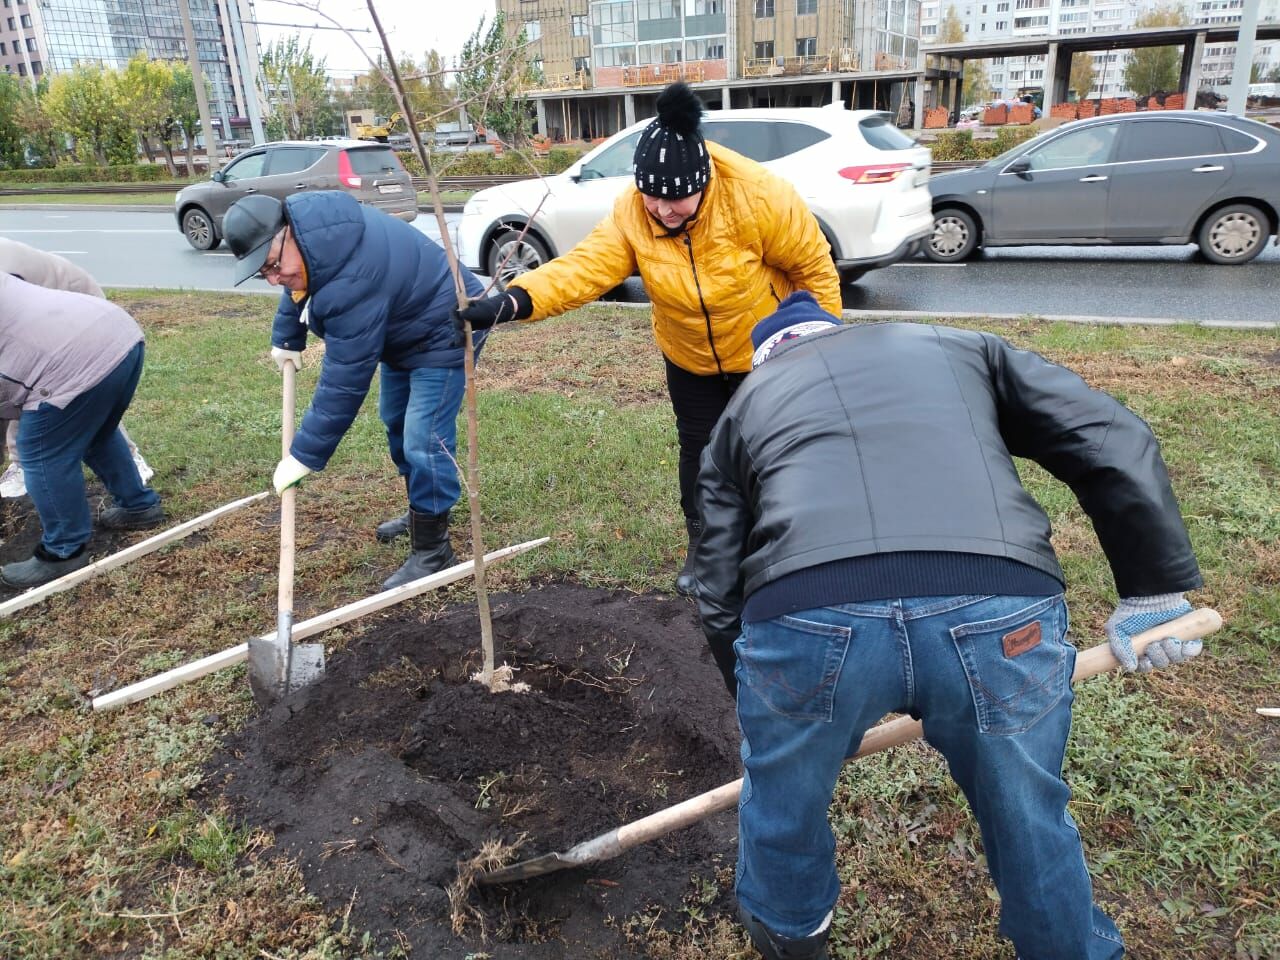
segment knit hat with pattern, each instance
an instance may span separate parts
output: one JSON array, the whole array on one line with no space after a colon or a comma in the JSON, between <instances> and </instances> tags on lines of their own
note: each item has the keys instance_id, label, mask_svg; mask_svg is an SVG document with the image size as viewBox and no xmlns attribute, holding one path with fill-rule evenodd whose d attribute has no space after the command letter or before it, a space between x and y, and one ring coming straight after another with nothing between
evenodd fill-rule
<instances>
[{"instance_id":1,"label":"knit hat with pattern","mask_svg":"<svg viewBox=\"0 0 1280 960\"><path fill-rule=\"evenodd\" d=\"M752 330L752 340L754 351L752 363L753 369L764 362L780 344L813 333L821 332L840 325L842 321L823 310L809 291L796 291L781 301L776 312L758 322Z\"/></svg>"},{"instance_id":2,"label":"knit hat with pattern","mask_svg":"<svg viewBox=\"0 0 1280 960\"><path fill-rule=\"evenodd\" d=\"M636 185L642 194L667 199L681 199L693 195L706 187L710 174L710 162L705 143L699 128L703 109L702 102L686 83L678 82L667 87L657 99L657 116L641 134L634 156Z\"/></svg>"}]
</instances>

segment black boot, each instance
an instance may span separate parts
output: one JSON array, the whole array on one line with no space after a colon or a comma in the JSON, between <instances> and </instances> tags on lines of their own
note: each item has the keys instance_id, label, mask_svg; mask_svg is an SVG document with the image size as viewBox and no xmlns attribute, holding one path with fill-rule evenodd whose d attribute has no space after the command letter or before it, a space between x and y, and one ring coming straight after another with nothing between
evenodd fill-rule
<instances>
[{"instance_id":1,"label":"black boot","mask_svg":"<svg viewBox=\"0 0 1280 960\"><path fill-rule=\"evenodd\" d=\"M410 525L410 511L406 510L403 514L385 521L377 526L375 533L376 541L383 543L388 543L408 533ZM405 476L406 493L409 479Z\"/></svg>"},{"instance_id":2,"label":"black boot","mask_svg":"<svg viewBox=\"0 0 1280 960\"><path fill-rule=\"evenodd\" d=\"M686 526L688 537L688 545L685 559L675 581L675 589L679 595L691 598L696 598L698 594L696 579L693 573L693 556L702 532L701 520L686 518Z\"/></svg>"},{"instance_id":3,"label":"black boot","mask_svg":"<svg viewBox=\"0 0 1280 960\"><path fill-rule=\"evenodd\" d=\"M788 938L776 934L740 905L738 911L738 918L747 930L753 944L765 960L828 960L827 942L830 929L829 925L816 934L800 938Z\"/></svg>"},{"instance_id":4,"label":"black boot","mask_svg":"<svg viewBox=\"0 0 1280 960\"><path fill-rule=\"evenodd\" d=\"M410 524L410 511L406 510L403 514L387 520L377 526L375 533L376 541L383 543L388 543L409 532Z\"/></svg>"},{"instance_id":5,"label":"black boot","mask_svg":"<svg viewBox=\"0 0 1280 960\"><path fill-rule=\"evenodd\" d=\"M455 564L456 560L448 538L449 513L437 514L420 513L411 509L409 527L412 552L403 565L383 583L383 589L390 589L437 572Z\"/></svg>"},{"instance_id":6,"label":"black boot","mask_svg":"<svg viewBox=\"0 0 1280 960\"><path fill-rule=\"evenodd\" d=\"M89 563L90 557L84 546L68 557L61 558L47 551L42 544L38 544L32 557L24 561L7 564L0 568L0 578L6 586L27 589L48 583L85 566Z\"/></svg>"}]
</instances>

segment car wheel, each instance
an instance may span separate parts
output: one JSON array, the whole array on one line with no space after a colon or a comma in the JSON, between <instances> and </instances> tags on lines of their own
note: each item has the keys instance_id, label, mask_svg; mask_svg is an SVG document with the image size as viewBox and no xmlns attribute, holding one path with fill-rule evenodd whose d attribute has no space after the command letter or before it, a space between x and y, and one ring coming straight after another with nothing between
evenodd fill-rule
<instances>
[{"instance_id":1,"label":"car wheel","mask_svg":"<svg viewBox=\"0 0 1280 960\"><path fill-rule=\"evenodd\" d=\"M211 218L204 210L196 207L190 209L184 214L182 222L183 232L191 246L198 250L205 251L216 248L221 241Z\"/></svg>"},{"instance_id":2,"label":"car wheel","mask_svg":"<svg viewBox=\"0 0 1280 960\"><path fill-rule=\"evenodd\" d=\"M973 218L967 213L955 208L944 208L935 213L934 229L924 246L924 251L927 257L935 262L950 263L962 261L972 255L977 246L978 230Z\"/></svg>"},{"instance_id":3,"label":"car wheel","mask_svg":"<svg viewBox=\"0 0 1280 960\"><path fill-rule=\"evenodd\" d=\"M1199 246L1203 255L1212 262L1220 264L1243 264L1253 259L1262 251L1269 234L1269 224L1266 216L1260 209L1248 204L1232 204L1214 212L1201 226L1198 237Z\"/></svg>"},{"instance_id":4,"label":"car wheel","mask_svg":"<svg viewBox=\"0 0 1280 960\"><path fill-rule=\"evenodd\" d=\"M517 276L535 269L551 259L549 252L538 238L527 232L522 236L519 230L506 230L495 237L490 246L487 265L489 275L497 280L499 287L505 289L506 285Z\"/></svg>"}]
</instances>

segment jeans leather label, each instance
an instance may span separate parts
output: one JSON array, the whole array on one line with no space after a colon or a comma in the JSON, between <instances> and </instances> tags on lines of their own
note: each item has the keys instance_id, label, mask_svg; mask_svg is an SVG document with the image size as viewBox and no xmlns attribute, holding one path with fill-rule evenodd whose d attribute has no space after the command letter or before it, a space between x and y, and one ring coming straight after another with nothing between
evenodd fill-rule
<instances>
[{"instance_id":1,"label":"jeans leather label","mask_svg":"<svg viewBox=\"0 0 1280 960\"><path fill-rule=\"evenodd\" d=\"M1004 635L1002 639L1004 655L1008 658L1013 658L1032 649L1041 643L1042 635L1040 620L1036 620L1030 624Z\"/></svg>"}]
</instances>

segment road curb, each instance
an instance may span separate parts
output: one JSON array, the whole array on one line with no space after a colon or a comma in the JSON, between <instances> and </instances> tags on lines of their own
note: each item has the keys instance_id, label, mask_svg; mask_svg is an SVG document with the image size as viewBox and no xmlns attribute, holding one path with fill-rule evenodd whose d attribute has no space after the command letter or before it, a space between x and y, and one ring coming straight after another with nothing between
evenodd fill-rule
<instances>
[{"instance_id":1,"label":"road curb","mask_svg":"<svg viewBox=\"0 0 1280 960\"><path fill-rule=\"evenodd\" d=\"M0 210L14 210L37 211L43 210L72 211L135 212L173 212L173 205L139 204L103 204L63 203L0 203Z\"/></svg>"},{"instance_id":2,"label":"road curb","mask_svg":"<svg viewBox=\"0 0 1280 960\"><path fill-rule=\"evenodd\" d=\"M1267 330L1280 328L1280 321L1240 321L1187 319L1148 317L1118 317L1083 315L999 314L994 313L891 310L860 310L851 308L842 310L841 317L847 320L939 322L982 320L1056 322L1103 326L1195 326L1219 329L1250 330ZM600 300L593 304L638 309L650 309L651 303L642 303Z\"/></svg>"}]
</instances>

